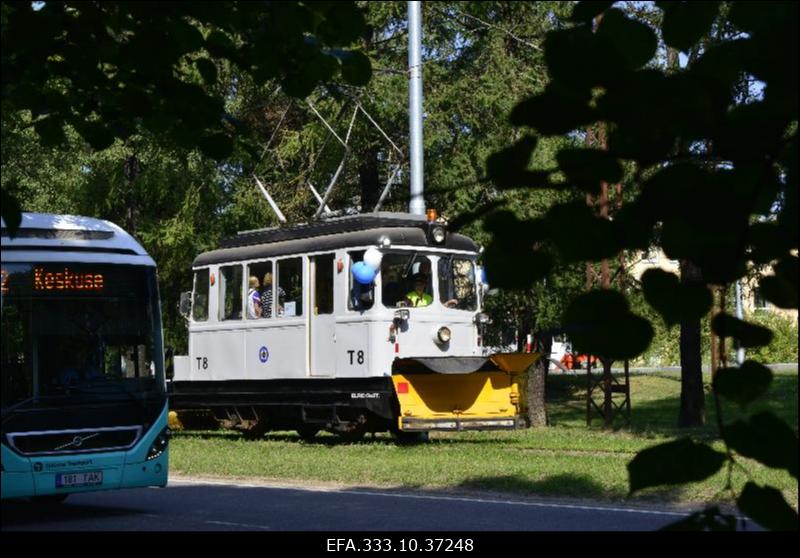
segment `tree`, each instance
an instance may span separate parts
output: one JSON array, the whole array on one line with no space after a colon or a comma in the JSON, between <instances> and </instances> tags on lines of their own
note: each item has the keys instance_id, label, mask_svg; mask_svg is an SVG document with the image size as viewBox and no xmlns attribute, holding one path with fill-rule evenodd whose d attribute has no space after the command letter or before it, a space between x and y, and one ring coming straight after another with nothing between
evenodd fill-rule
<instances>
[{"instance_id":1,"label":"tree","mask_svg":"<svg viewBox=\"0 0 800 558\"><path fill-rule=\"evenodd\" d=\"M250 134L224 109L229 90L213 92L202 85L213 86L218 80L218 65L224 61L251 75L257 84L276 79L287 94L303 98L320 83L338 76L351 85L367 84L371 71L369 61L361 51L345 49L362 35L365 26L362 12L351 2L186 2L160 5L157 10L146 4L119 2L78 2L2 3L2 119L4 127L24 116L30 119L24 124L34 128L43 146L56 147L66 142L65 124L70 126L93 149L102 150L145 130L187 149L196 147L212 159L221 160L232 154L235 140L247 144ZM3 188L2 215L12 232L19 222L19 205L12 190Z\"/></svg>"},{"instance_id":2,"label":"tree","mask_svg":"<svg viewBox=\"0 0 800 558\"><path fill-rule=\"evenodd\" d=\"M514 245L513 258L539 262L512 270L498 269L495 285L517 287L535 282L556 253L565 261L597 261L620 252L660 245L670 258L684 260L697 267L700 276L679 278L664 271L653 271L642 279L645 298L667 323L689 322L709 312L709 287L726 289L754 263L774 260L776 273L764 285L764 295L777 306L797 309L797 4L778 3L658 2L664 16L658 28L667 46L686 53L694 49L697 59L688 67L671 75L652 65L659 39L652 28L605 2L580 2L574 7L570 27L549 32L543 46L551 81L543 92L519 102L510 116L514 124L535 130L489 159L488 169L497 184L596 193L602 182L615 183L632 167L637 196L611 222L574 203L556 205L541 219L498 221L495 238L486 250L499 260L512 257L507 238L527 238L526 249ZM752 360L737 368L727 366L725 353L720 355L723 367L712 381L720 433L727 449L724 453L686 438L644 450L629 463L631 492L659 484L678 484L708 477L723 467L743 466L738 456L749 457L797 476L797 432L768 411L726 425L719 400L720 396L745 406L764 392L771 379L770 370ZM576 298L564 315L576 350L615 359L632 358L646 350L654 332L648 320L631 312L627 298L615 291L595 291ZM734 488L729 474L726 486L742 511L768 528L797 529L797 515L776 489L749 484ZM556 156L557 168L550 172L534 171L528 165L543 136L571 134L600 121L609 129L608 149L562 148ZM762 346L772 338L768 329L738 320L724 312L712 319L713 332L751 347ZM680 527L705 528L736 525L730 518L711 508L683 523ZM744 79L759 82L763 92L757 100L740 104L736 85ZM572 217L570 232L558 232L554 221L566 214ZM725 30L716 42L699 44L712 28ZM602 22L593 30L593 19L602 12Z\"/></svg>"}]
</instances>

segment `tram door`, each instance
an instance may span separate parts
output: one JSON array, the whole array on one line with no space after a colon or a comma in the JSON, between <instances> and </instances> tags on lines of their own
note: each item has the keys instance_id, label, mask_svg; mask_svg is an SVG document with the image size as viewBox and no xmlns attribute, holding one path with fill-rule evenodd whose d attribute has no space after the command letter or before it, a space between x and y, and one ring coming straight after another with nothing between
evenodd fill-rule
<instances>
[{"instance_id":1,"label":"tram door","mask_svg":"<svg viewBox=\"0 0 800 558\"><path fill-rule=\"evenodd\" d=\"M334 300L334 253L310 257L311 291L310 318L309 322L310 336L310 376L334 376L336 359L335 337Z\"/></svg>"}]
</instances>

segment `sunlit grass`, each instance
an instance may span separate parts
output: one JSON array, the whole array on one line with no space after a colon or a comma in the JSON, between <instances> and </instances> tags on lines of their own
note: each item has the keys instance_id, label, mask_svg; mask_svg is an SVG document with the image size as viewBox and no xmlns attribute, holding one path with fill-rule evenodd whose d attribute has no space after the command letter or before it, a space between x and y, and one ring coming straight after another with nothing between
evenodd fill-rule
<instances>
[{"instance_id":1,"label":"sunlit grass","mask_svg":"<svg viewBox=\"0 0 800 558\"><path fill-rule=\"evenodd\" d=\"M367 486L508 491L529 495L628 499L627 463L641 449L687 434L722 448L717 436L713 399L707 395L707 426L687 431L676 428L681 383L676 372L631 377L632 418L630 427L619 422L614 432L602 429L598 418L586 427L585 377L552 375L548 383L548 409L552 425L546 428L496 432L432 433L430 443L416 446L397 446L388 434L380 434L355 444L342 443L337 436L323 433L312 443L302 442L294 432L273 432L259 441L247 441L237 433L225 431L179 433L171 444L171 471L177 474L252 477L281 481L339 483L351 486ZM684 502L724 500L725 470L708 480L676 488L647 490L636 499ZM770 409L797 429L797 372L776 374L769 395L752 410ZM754 481L780 488L791 505L797 506L798 491L797 480L781 470L770 469L752 461L740 460ZM726 423L743 415L737 407L725 404L722 411ZM745 473L736 468L732 478L736 487L747 481Z\"/></svg>"}]
</instances>

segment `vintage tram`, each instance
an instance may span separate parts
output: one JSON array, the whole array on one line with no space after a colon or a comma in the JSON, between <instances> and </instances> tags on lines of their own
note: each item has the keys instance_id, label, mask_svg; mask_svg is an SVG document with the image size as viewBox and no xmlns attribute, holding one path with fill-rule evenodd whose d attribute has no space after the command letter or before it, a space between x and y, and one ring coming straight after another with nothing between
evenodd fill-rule
<instances>
[{"instance_id":1,"label":"vintage tram","mask_svg":"<svg viewBox=\"0 0 800 558\"><path fill-rule=\"evenodd\" d=\"M432 430L515 429L521 422L520 376L538 355L520 353L488 354L481 335L487 318L480 310L484 291L478 266L479 248L469 237L448 231L446 221L432 216L381 212L328 219L307 224L244 232L224 241L219 249L200 254L193 262L193 289L180 302L189 327L189 355L175 357L174 375L168 383L174 428L193 411L205 410L223 425L240 428L255 436L270 430L296 430L306 439L325 429L356 439L366 432L391 431L402 439L413 439Z\"/></svg>"}]
</instances>

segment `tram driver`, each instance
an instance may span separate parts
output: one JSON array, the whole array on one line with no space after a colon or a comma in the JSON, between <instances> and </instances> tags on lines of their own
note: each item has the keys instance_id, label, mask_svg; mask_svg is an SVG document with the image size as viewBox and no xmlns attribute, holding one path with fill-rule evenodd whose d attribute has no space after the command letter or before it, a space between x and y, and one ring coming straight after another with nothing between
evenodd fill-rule
<instances>
[{"instance_id":1,"label":"tram driver","mask_svg":"<svg viewBox=\"0 0 800 558\"><path fill-rule=\"evenodd\" d=\"M406 295L405 300L408 306L415 307L422 307L429 306L433 301L432 295L426 292L428 281L426 275L422 273L418 273L413 278L413 290Z\"/></svg>"}]
</instances>

